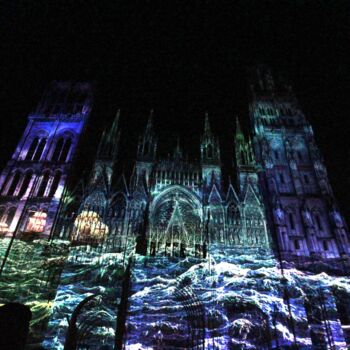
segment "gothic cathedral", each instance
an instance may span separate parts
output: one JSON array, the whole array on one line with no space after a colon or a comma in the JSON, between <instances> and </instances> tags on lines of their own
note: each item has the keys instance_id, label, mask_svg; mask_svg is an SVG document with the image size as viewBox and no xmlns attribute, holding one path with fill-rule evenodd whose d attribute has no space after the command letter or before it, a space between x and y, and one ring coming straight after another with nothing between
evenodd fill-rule
<instances>
[{"instance_id":1,"label":"gothic cathedral","mask_svg":"<svg viewBox=\"0 0 350 350\"><path fill-rule=\"evenodd\" d=\"M350 346L350 286L348 279L350 248L348 229L333 194L321 153L316 144L312 128L302 111L290 86L263 65L250 70L248 79L251 93L249 109L251 131L248 135L243 132L238 117L234 121L232 160L235 172L225 180L218 136L211 131L212 116L204 114L199 148L200 160L189 160L177 139L173 152L166 157L160 156L158 138L154 126L155 112L151 112L136 145L133 170L129 177L117 168L121 151L120 110L103 132L85 186L68 181L76 170L75 161L92 108L92 86L87 83L52 83L34 113L29 115L27 126L12 157L0 176L0 252L2 257L0 281L0 298L1 302L18 301L31 306L33 311L30 339L31 344L39 343L47 349L344 349ZM7 288L14 285L14 292Z\"/></svg>"}]
</instances>

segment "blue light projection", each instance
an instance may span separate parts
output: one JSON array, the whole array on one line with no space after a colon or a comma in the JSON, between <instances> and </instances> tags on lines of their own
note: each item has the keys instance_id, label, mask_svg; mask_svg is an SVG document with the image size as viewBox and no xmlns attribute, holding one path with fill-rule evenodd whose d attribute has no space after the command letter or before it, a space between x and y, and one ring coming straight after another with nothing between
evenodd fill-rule
<instances>
[{"instance_id":1,"label":"blue light projection","mask_svg":"<svg viewBox=\"0 0 350 350\"><path fill-rule=\"evenodd\" d=\"M211 128L208 114L204 119L204 129L200 144L200 161L188 161L178 138L173 155L163 160L157 155L158 140L155 133L153 110L138 144L134 171L128 180L122 175L113 183L119 148L119 110L110 127L103 132L87 186L75 197L66 186L70 160L77 146L77 138L69 138L70 133L81 134L91 103L73 103L70 107L71 113L60 114L56 106L43 100L27 129L13 159L0 177L0 253L3 258L0 282L0 302L18 301L30 306L33 314L29 345L40 343L47 349L122 349L135 350L166 349L347 349L350 343L350 285L348 277L350 249L348 229L333 196L321 155L315 143L312 130L289 88L282 93L283 87L274 82L269 70L260 68L255 74L250 112L253 133L246 138L237 118L234 141L237 187L229 181L226 189L223 184L219 143ZM41 170L31 180L32 172L22 177L22 171L29 163ZM78 85L76 93L86 91L84 86ZM25 183L29 190L20 188Z\"/></svg>"}]
</instances>

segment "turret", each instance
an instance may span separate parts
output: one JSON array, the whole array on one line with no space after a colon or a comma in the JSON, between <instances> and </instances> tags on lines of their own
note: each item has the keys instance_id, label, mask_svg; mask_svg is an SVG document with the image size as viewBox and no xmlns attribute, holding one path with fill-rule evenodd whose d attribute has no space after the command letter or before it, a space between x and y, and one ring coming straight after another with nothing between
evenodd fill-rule
<instances>
[{"instance_id":1,"label":"turret","mask_svg":"<svg viewBox=\"0 0 350 350\"><path fill-rule=\"evenodd\" d=\"M253 186L254 190L258 193L258 174L257 176L258 168L255 159L253 151L252 145L250 137L247 142L241 128L238 117L236 119L235 148L236 166L238 186L242 194L245 190L248 183L249 183Z\"/></svg>"},{"instance_id":2,"label":"turret","mask_svg":"<svg viewBox=\"0 0 350 350\"><path fill-rule=\"evenodd\" d=\"M102 184L110 186L111 184L113 172L113 168L117 158L118 150L118 145L120 137L120 132L118 128L119 121L120 115L120 110L118 110L111 127L104 130L99 144L91 178L91 183L95 185L99 184L102 185Z\"/></svg>"},{"instance_id":3,"label":"turret","mask_svg":"<svg viewBox=\"0 0 350 350\"><path fill-rule=\"evenodd\" d=\"M180 140L181 139L177 138L177 143L176 147L174 151L174 155L173 156L174 160L179 160L183 159L183 154L182 150L180 146Z\"/></svg>"},{"instance_id":4,"label":"turret","mask_svg":"<svg viewBox=\"0 0 350 350\"><path fill-rule=\"evenodd\" d=\"M221 170L220 151L218 139L214 136L211 130L210 126L208 113L205 114L204 132L201 141L201 158L202 176L204 196L207 199L211 191L214 184L215 184L218 191L221 191Z\"/></svg>"},{"instance_id":5,"label":"turret","mask_svg":"<svg viewBox=\"0 0 350 350\"><path fill-rule=\"evenodd\" d=\"M157 141L154 131L153 122L153 110L151 110L146 127L146 129L142 137L140 137L138 145L137 156L136 173L137 181L141 180L145 182L146 186L149 186L149 180L152 169L153 163L156 159Z\"/></svg>"},{"instance_id":6,"label":"turret","mask_svg":"<svg viewBox=\"0 0 350 350\"><path fill-rule=\"evenodd\" d=\"M220 164L220 152L219 143L217 139L212 133L210 126L208 113L205 114L205 119L204 132L201 141L201 159L203 164L221 165Z\"/></svg>"}]
</instances>

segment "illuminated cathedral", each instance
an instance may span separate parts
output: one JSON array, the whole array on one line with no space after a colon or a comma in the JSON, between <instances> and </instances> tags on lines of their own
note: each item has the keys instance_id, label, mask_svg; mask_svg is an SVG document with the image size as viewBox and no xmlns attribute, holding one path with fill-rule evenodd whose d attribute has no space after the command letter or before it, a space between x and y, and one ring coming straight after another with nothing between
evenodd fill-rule
<instances>
[{"instance_id":1,"label":"illuminated cathedral","mask_svg":"<svg viewBox=\"0 0 350 350\"><path fill-rule=\"evenodd\" d=\"M236 182L224 181L219 139L211 130L211 115L204 114L202 135L198 147L200 157L198 161L189 160L178 138L171 156L160 158L158 139L154 126L155 113L151 111L146 125L136 144L134 167L131 177L116 172L118 157L121 152L119 119L123 117L120 110L102 134L86 186L82 189L68 181L73 171L77 152L92 110L93 94L91 84L52 82L35 112L29 115L28 124L14 153L0 177L0 227L2 260L0 294L1 302L18 301L31 305L35 311L31 339L49 349L343 349L350 345L350 286L348 278L350 247L348 229L332 192L322 156L316 144L312 128L303 113L291 88L280 77L273 77L270 69L262 66L249 71L251 98L249 106L251 133L245 136L236 117L232 155ZM17 288L13 294L8 289L9 282Z\"/></svg>"}]
</instances>

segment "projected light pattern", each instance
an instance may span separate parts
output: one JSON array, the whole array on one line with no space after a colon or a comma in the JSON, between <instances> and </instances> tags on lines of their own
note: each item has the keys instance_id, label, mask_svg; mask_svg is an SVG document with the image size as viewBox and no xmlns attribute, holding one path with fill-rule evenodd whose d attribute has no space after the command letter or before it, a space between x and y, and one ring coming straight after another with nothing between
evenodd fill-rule
<instances>
[{"instance_id":1,"label":"projected light pattern","mask_svg":"<svg viewBox=\"0 0 350 350\"><path fill-rule=\"evenodd\" d=\"M165 158L159 157L152 110L143 134L139 139L134 171L128 180L121 174L115 183L120 137L118 110L111 126L103 132L87 184L74 191L66 191L65 185L71 158L90 106L90 97L83 94L84 102L77 113L62 115L44 103L38 107L38 113L30 119L35 127L28 126L25 135L29 135L28 146L20 144L14 159L3 173L0 206L1 253L4 257L0 286L1 301L19 301L31 306L34 316L31 327L30 345L41 341L46 349L201 349L345 349L350 343L350 284L348 279L350 248L348 230L331 190L321 155L315 143L312 130L289 88L273 79L269 69L261 67L251 72L253 94L250 109L253 131L252 138L245 136L237 117L234 156L237 183L224 185L219 141L212 131L207 113L204 118L204 128L200 143L200 159L190 161L184 153L178 138L173 154ZM30 170L22 174L22 166L34 163L41 169L39 176ZM38 161L46 149L46 161ZM40 113L49 113L42 121ZM19 235L10 240L12 231ZM50 139L52 146L45 148Z\"/></svg>"},{"instance_id":2,"label":"projected light pattern","mask_svg":"<svg viewBox=\"0 0 350 350\"><path fill-rule=\"evenodd\" d=\"M126 349L150 349L173 346L182 349L188 348L190 342L197 346L204 340L206 349L229 349L240 344L253 349L267 349L296 344L300 347L312 349L312 345L317 341L325 347L333 345L338 349L347 349L333 294L335 290L343 290L350 295L350 287L348 279L344 277L337 277L324 273L316 275L300 271L292 264L282 272L272 252L254 249L242 251L220 247L213 247L210 259L204 260L189 257L184 259L161 257L148 257L136 256L132 268L132 293L129 298L129 308L127 320ZM116 310L120 295L121 281L123 270L123 255L118 253L114 254L101 254L93 250L89 252L80 247L72 249L61 277L61 283L54 302L55 307L49 323L49 332L45 342L46 349L63 349L67 326L66 317L70 316L77 304L85 297L91 294L101 295L102 303L87 311L81 321L81 325L95 324L94 328L84 339L85 343L94 349L103 343L108 350L113 348L115 332ZM188 314L188 310L198 316L194 310L203 308L203 316L205 320L201 326L205 339L195 333L193 340L189 331L189 322L193 322ZM189 289L192 294L179 298L179 285L182 290ZM327 309L326 317L321 315L316 316L323 306ZM327 336L327 331L331 334L331 343Z\"/></svg>"}]
</instances>

